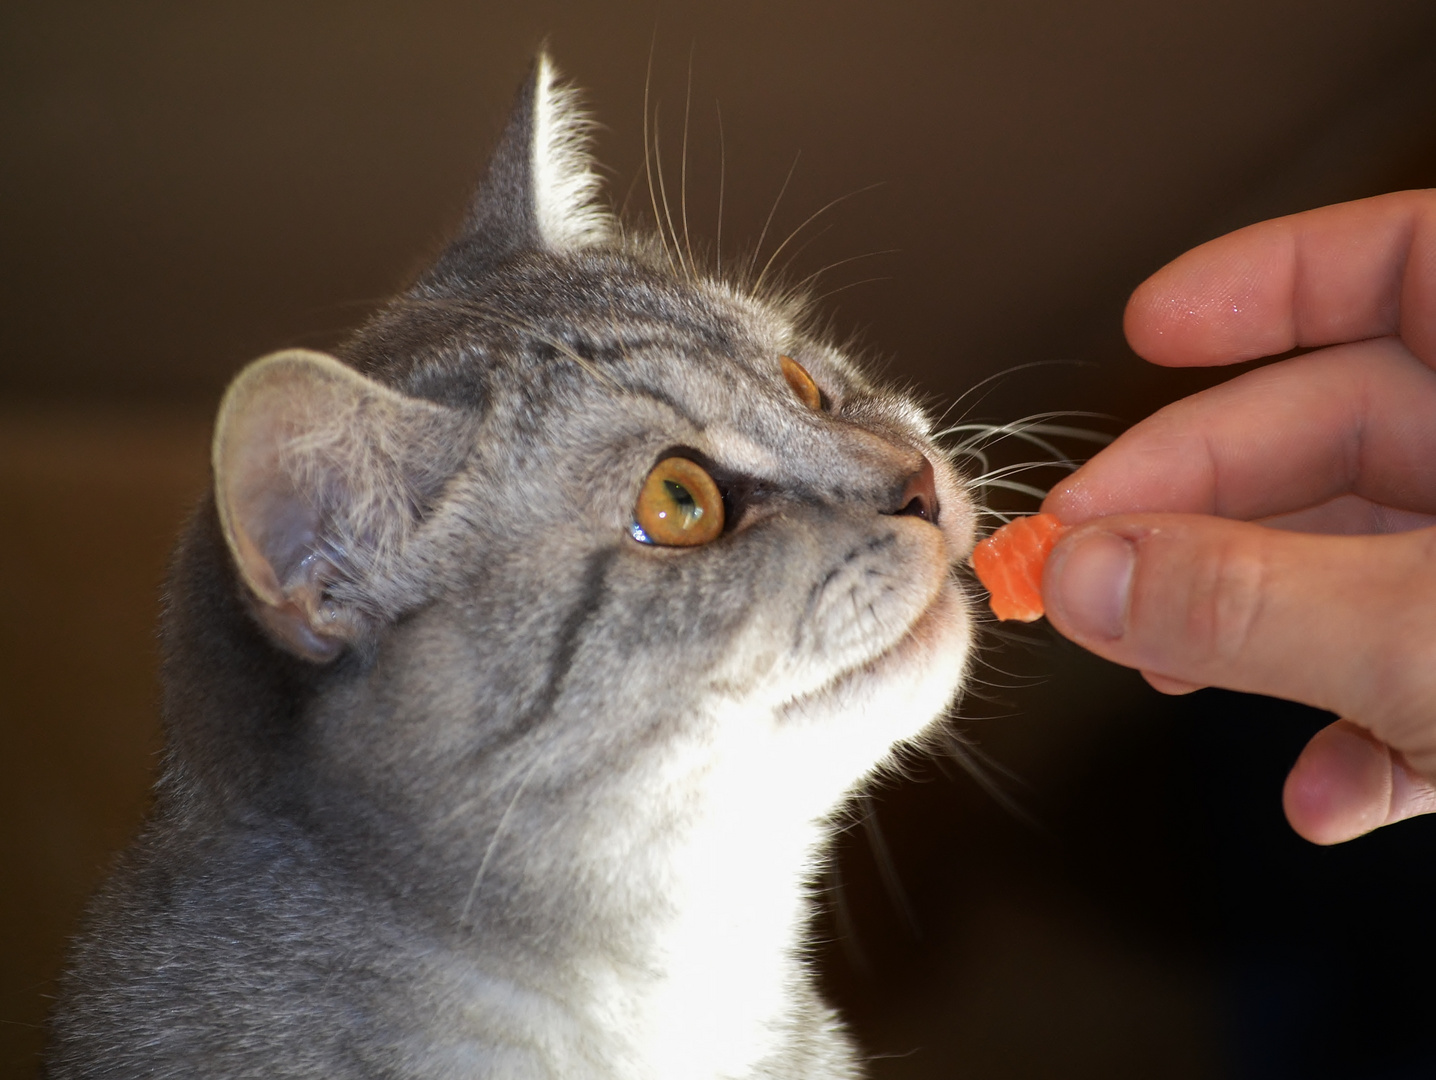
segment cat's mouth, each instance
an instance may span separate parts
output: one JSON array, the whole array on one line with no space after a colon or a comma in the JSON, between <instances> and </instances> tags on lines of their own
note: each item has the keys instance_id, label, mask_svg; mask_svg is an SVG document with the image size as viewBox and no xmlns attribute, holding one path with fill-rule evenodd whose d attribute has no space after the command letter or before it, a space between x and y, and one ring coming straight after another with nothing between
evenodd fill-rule
<instances>
[{"instance_id":1,"label":"cat's mouth","mask_svg":"<svg viewBox=\"0 0 1436 1080\"><path fill-rule=\"evenodd\" d=\"M877 654L836 674L830 680L794 703L805 713L810 707L824 712L857 713L862 724L872 723L886 730L890 740L912 737L949 706L963 680L970 651L973 624L964 594L953 580L947 580L901 634Z\"/></svg>"},{"instance_id":2,"label":"cat's mouth","mask_svg":"<svg viewBox=\"0 0 1436 1080\"><path fill-rule=\"evenodd\" d=\"M955 584L948 581L936 593L933 599L899 638L861 668L875 675L884 673L889 667L928 663L938 651L955 646L965 653L970 633L970 621L962 594Z\"/></svg>"}]
</instances>

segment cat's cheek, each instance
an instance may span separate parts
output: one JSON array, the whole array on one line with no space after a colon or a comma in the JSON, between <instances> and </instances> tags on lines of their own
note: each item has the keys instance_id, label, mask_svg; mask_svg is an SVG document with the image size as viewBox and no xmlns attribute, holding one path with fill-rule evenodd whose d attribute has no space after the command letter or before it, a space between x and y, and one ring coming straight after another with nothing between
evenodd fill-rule
<instances>
[{"instance_id":1,"label":"cat's cheek","mask_svg":"<svg viewBox=\"0 0 1436 1080\"><path fill-rule=\"evenodd\" d=\"M835 536L826 546L825 558L816 564L814 587L803 604L794 606L796 617L792 630L794 675L812 680L813 689L843 673L870 663L908 635L949 584L948 550L942 532L917 518L894 518L877 530L857 530L839 542Z\"/></svg>"},{"instance_id":2,"label":"cat's cheek","mask_svg":"<svg viewBox=\"0 0 1436 1080\"><path fill-rule=\"evenodd\" d=\"M917 740L936 722L949 714L964 683L971 653L972 626L962 594L954 588L924 617L908 640L878 662L871 685L861 688L866 697L854 714L855 739L866 735L895 744Z\"/></svg>"},{"instance_id":3,"label":"cat's cheek","mask_svg":"<svg viewBox=\"0 0 1436 1080\"><path fill-rule=\"evenodd\" d=\"M885 544L873 550L882 557L850 564L847 578L833 576L831 610L819 606L808 624L799 626L800 649L794 657L795 670L811 680L806 693L839 714L856 716L858 726L878 732L878 742L912 737L949 704L965 675L974 626L969 600L954 580L947 559L949 545L941 532L915 519L901 519Z\"/></svg>"}]
</instances>

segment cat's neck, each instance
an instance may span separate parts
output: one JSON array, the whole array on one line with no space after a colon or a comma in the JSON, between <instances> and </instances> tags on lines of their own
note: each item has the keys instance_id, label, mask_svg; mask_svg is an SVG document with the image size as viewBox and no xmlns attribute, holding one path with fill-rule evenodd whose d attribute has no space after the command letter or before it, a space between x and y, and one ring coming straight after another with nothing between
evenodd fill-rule
<instances>
[{"instance_id":1,"label":"cat's neck","mask_svg":"<svg viewBox=\"0 0 1436 1080\"><path fill-rule=\"evenodd\" d=\"M755 769L749 747L732 747L729 763L721 759L690 787L701 791L692 821L674 837L663 866L653 868L669 896L671 915L656 922L652 932L653 954L662 966L644 995L645 1028L639 1038L659 1077L742 1075L745 1067L774 1053L782 1031L801 1019L793 990L808 983L799 949L809 912L808 894L824 837L817 818L834 800L809 800L793 785L792 770L773 758L765 769ZM749 723L756 729L774 724L770 716L719 717L712 730L731 731ZM696 1059L708 1062L702 1069L689 1069Z\"/></svg>"},{"instance_id":2,"label":"cat's neck","mask_svg":"<svg viewBox=\"0 0 1436 1080\"><path fill-rule=\"evenodd\" d=\"M696 726L709 733L701 745L670 745L663 758L609 788L609 801L593 818L609 824L585 838L586 861L598 874L607 871L610 890L593 889L585 898L586 933L573 936L571 927L548 927L568 944L552 969L533 972L534 986L565 1022L548 1012L536 1026L551 1041L555 1031L571 1031L575 1048L604 1045L616 1076L664 1078L744 1076L758 1063L782 1055L797 1032L831 1023L812 993L800 946L810 913L811 881L820 864L824 830L819 819L840 793L798 778L800 762L782 752L775 718L762 710L733 708ZM755 768L754 740L768 748Z\"/></svg>"}]
</instances>

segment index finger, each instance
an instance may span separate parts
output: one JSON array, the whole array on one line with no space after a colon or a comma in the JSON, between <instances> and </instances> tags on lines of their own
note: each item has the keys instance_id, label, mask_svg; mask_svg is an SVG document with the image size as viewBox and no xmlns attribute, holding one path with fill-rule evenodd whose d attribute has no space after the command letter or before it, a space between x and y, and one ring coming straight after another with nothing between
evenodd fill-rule
<instances>
[{"instance_id":1,"label":"index finger","mask_svg":"<svg viewBox=\"0 0 1436 1080\"><path fill-rule=\"evenodd\" d=\"M1138 355L1165 366L1213 366L1278 354L1295 347L1318 346L1397 334L1426 365L1436 367L1436 189L1396 193L1327 207L1255 224L1196 247L1161 269L1138 288L1128 302L1124 320L1127 338Z\"/></svg>"},{"instance_id":2,"label":"index finger","mask_svg":"<svg viewBox=\"0 0 1436 1080\"><path fill-rule=\"evenodd\" d=\"M1042 506L1069 525L1115 513L1146 512L1201 513L1248 520L1312 508L1352 493L1380 506L1420 514L1436 514L1436 370L1423 364L1401 343L1389 337L1319 351L1267 365L1172 404L1134 426L1052 490Z\"/></svg>"}]
</instances>

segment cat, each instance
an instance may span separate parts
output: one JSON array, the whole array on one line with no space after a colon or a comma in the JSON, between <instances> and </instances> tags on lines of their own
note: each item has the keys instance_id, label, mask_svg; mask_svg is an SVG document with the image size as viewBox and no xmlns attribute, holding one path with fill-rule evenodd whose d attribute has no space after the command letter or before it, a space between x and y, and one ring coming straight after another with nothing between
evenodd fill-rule
<instances>
[{"instance_id":1,"label":"cat","mask_svg":"<svg viewBox=\"0 0 1436 1080\"><path fill-rule=\"evenodd\" d=\"M150 821L93 905L63 981L46 1062L48 1077L154 1077L855 1078L862 1056L813 985L803 943L814 883L843 800L948 711L965 677L974 629L969 600L954 572L973 542L975 501L910 399L876 388L841 351L817 337L800 303L699 274L686 251L626 232L600 201L583 110L542 54L521 90L460 233L425 272L333 355L291 348L252 363L228 389L215 424L212 491L187 528L174 560L163 621L167 752Z\"/></svg>"}]
</instances>

